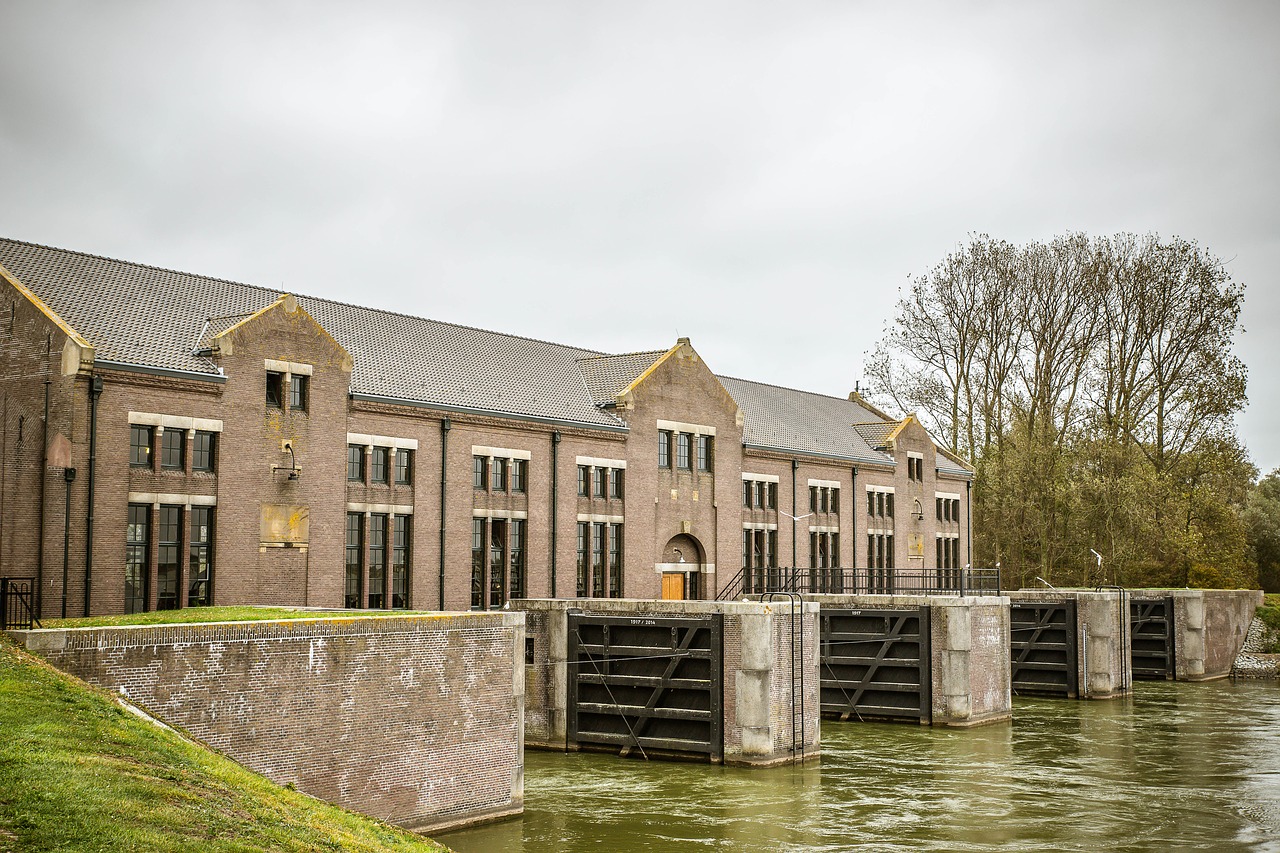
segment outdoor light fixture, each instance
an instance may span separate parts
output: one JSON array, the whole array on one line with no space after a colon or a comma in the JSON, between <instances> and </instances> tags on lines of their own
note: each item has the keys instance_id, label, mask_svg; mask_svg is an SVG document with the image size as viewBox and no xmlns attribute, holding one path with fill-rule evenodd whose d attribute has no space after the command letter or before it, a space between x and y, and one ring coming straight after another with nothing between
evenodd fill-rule
<instances>
[{"instance_id":1,"label":"outdoor light fixture","mask_svg":"<svg viewBox=\"0 0 1280 853\"><path fill-rule=\"evenodd\" d=\"M278 471L288 471L287 479L291 481L297 481L300 477L300 469L297 464L295 452L291 441L286 441L282 443L282 451L286 451L290 454L291 460L290 466L273 466L273 472Z\"/></svg>"}]
</instances>

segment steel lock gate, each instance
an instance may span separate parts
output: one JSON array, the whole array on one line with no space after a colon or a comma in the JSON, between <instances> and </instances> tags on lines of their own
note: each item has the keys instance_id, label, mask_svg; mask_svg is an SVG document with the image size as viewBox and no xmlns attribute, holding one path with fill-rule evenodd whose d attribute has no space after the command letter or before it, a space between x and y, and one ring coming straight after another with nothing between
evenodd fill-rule
<instances>
[{"instance_id":1,"label":"steel lock gate","mask_svg":"<svg viewBox=\"0 0 1280 853\"><path fill-rule=\"evenodd\" d=\"M604 616L570 612L568 620L568 738L570 747L597 745L618 749L623 755L651 750L707 755L713 762L723 759L722 669L723 617L719 613L696 617Z\"/></svg>"},{"instance_id":2,"label":"steel lock gate","mask_svg":"<svg viewBox=\"0 0 1280 853\"><path fill-rule=\"evenodd\" d=\"M1011 684L1013 694L1035 694L1075 698L1079 696L1078 673L1077 610L1075 600L1053 601L1015 601L1011 602L1010 626Z\"/></svg>"},{"instance_id":3,"label":"steel lock gate","mask_svg":"<svg viewBox=\"0 0 1280 853\"><path fill-rule=\"evenodd\" d=\"M821 613L820 644L820 683L821 711L826 716L837 718L907 720L928 724L932 721L932 682L928 607L911 609L823 609Z\"/></svg>"},{"instance_id":4,"label":"steel lock gate","mask_svg":"<svg viewBox=\"0 0 1280 853\"><path fill-rule=\"evenodd\" d=\"M1158 599L1132 599L1130 603L1132 658L1132 673L1134 679L1161 680L1176 678L1176 666L1174 632L1174 598L1167 597Z\"/></svg>"}]
</instances>

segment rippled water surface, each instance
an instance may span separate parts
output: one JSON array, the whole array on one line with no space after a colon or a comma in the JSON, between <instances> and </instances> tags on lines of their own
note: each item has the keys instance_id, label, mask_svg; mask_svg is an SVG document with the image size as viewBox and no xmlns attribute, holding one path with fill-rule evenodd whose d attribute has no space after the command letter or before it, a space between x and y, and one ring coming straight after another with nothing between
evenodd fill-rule
<instances>
[{"instance_id":1,"label":"rippled water surface","mask_svg":"<svg viewBox=\"0 0 1280 853\"><path fill-rule=\"evenodd\" d=\"M1222 683L1139 682L1131 700L1088 702L1016 698L1014 722L967 730L823 721L821 759L802 768L757 770L624 759L603 755L526 751L524 817L438 837L457 851L802 850L952 851L959 850L1280 850L1280 687L1275 683Z\"/></svg>"}]
</instances>

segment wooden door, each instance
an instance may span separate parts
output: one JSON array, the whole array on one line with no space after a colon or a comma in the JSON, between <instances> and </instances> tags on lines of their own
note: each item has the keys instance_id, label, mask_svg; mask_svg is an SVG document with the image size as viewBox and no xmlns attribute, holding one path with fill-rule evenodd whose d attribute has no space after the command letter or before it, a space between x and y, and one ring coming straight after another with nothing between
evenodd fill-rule
<instances>
[{"instance_id":1,"label":"wooden door","mask_svg":"<svg viewBox=\"0 0 1280 853\"><path fill-rule=\"evenodd\" d=\"M662 574L662 600L683 600L685 597L685 578L683 573L673 572L667 572Z\"/></svg>"}]
</instances>

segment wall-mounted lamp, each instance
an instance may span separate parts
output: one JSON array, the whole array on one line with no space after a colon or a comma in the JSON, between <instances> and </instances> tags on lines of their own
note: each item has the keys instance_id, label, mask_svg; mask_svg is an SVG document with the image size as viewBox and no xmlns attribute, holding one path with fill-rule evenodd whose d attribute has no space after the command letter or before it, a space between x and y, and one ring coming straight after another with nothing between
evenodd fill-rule
<instances>
[{"instance_id":1,"label":"wall-mounted lamp","mask_svg":"<svg viewBox=\"0 0 1280 853\"><path fill-rule=\"evenodd\" d=\"M297 481L300 477L300 469L297 464L295 452L291 441L286 441L282 443L282 451L286 451L290 454L291 460L290 466L273 466L273 471L288 471L287 479L291 481Z\"/></svg>"}]
</instances>

